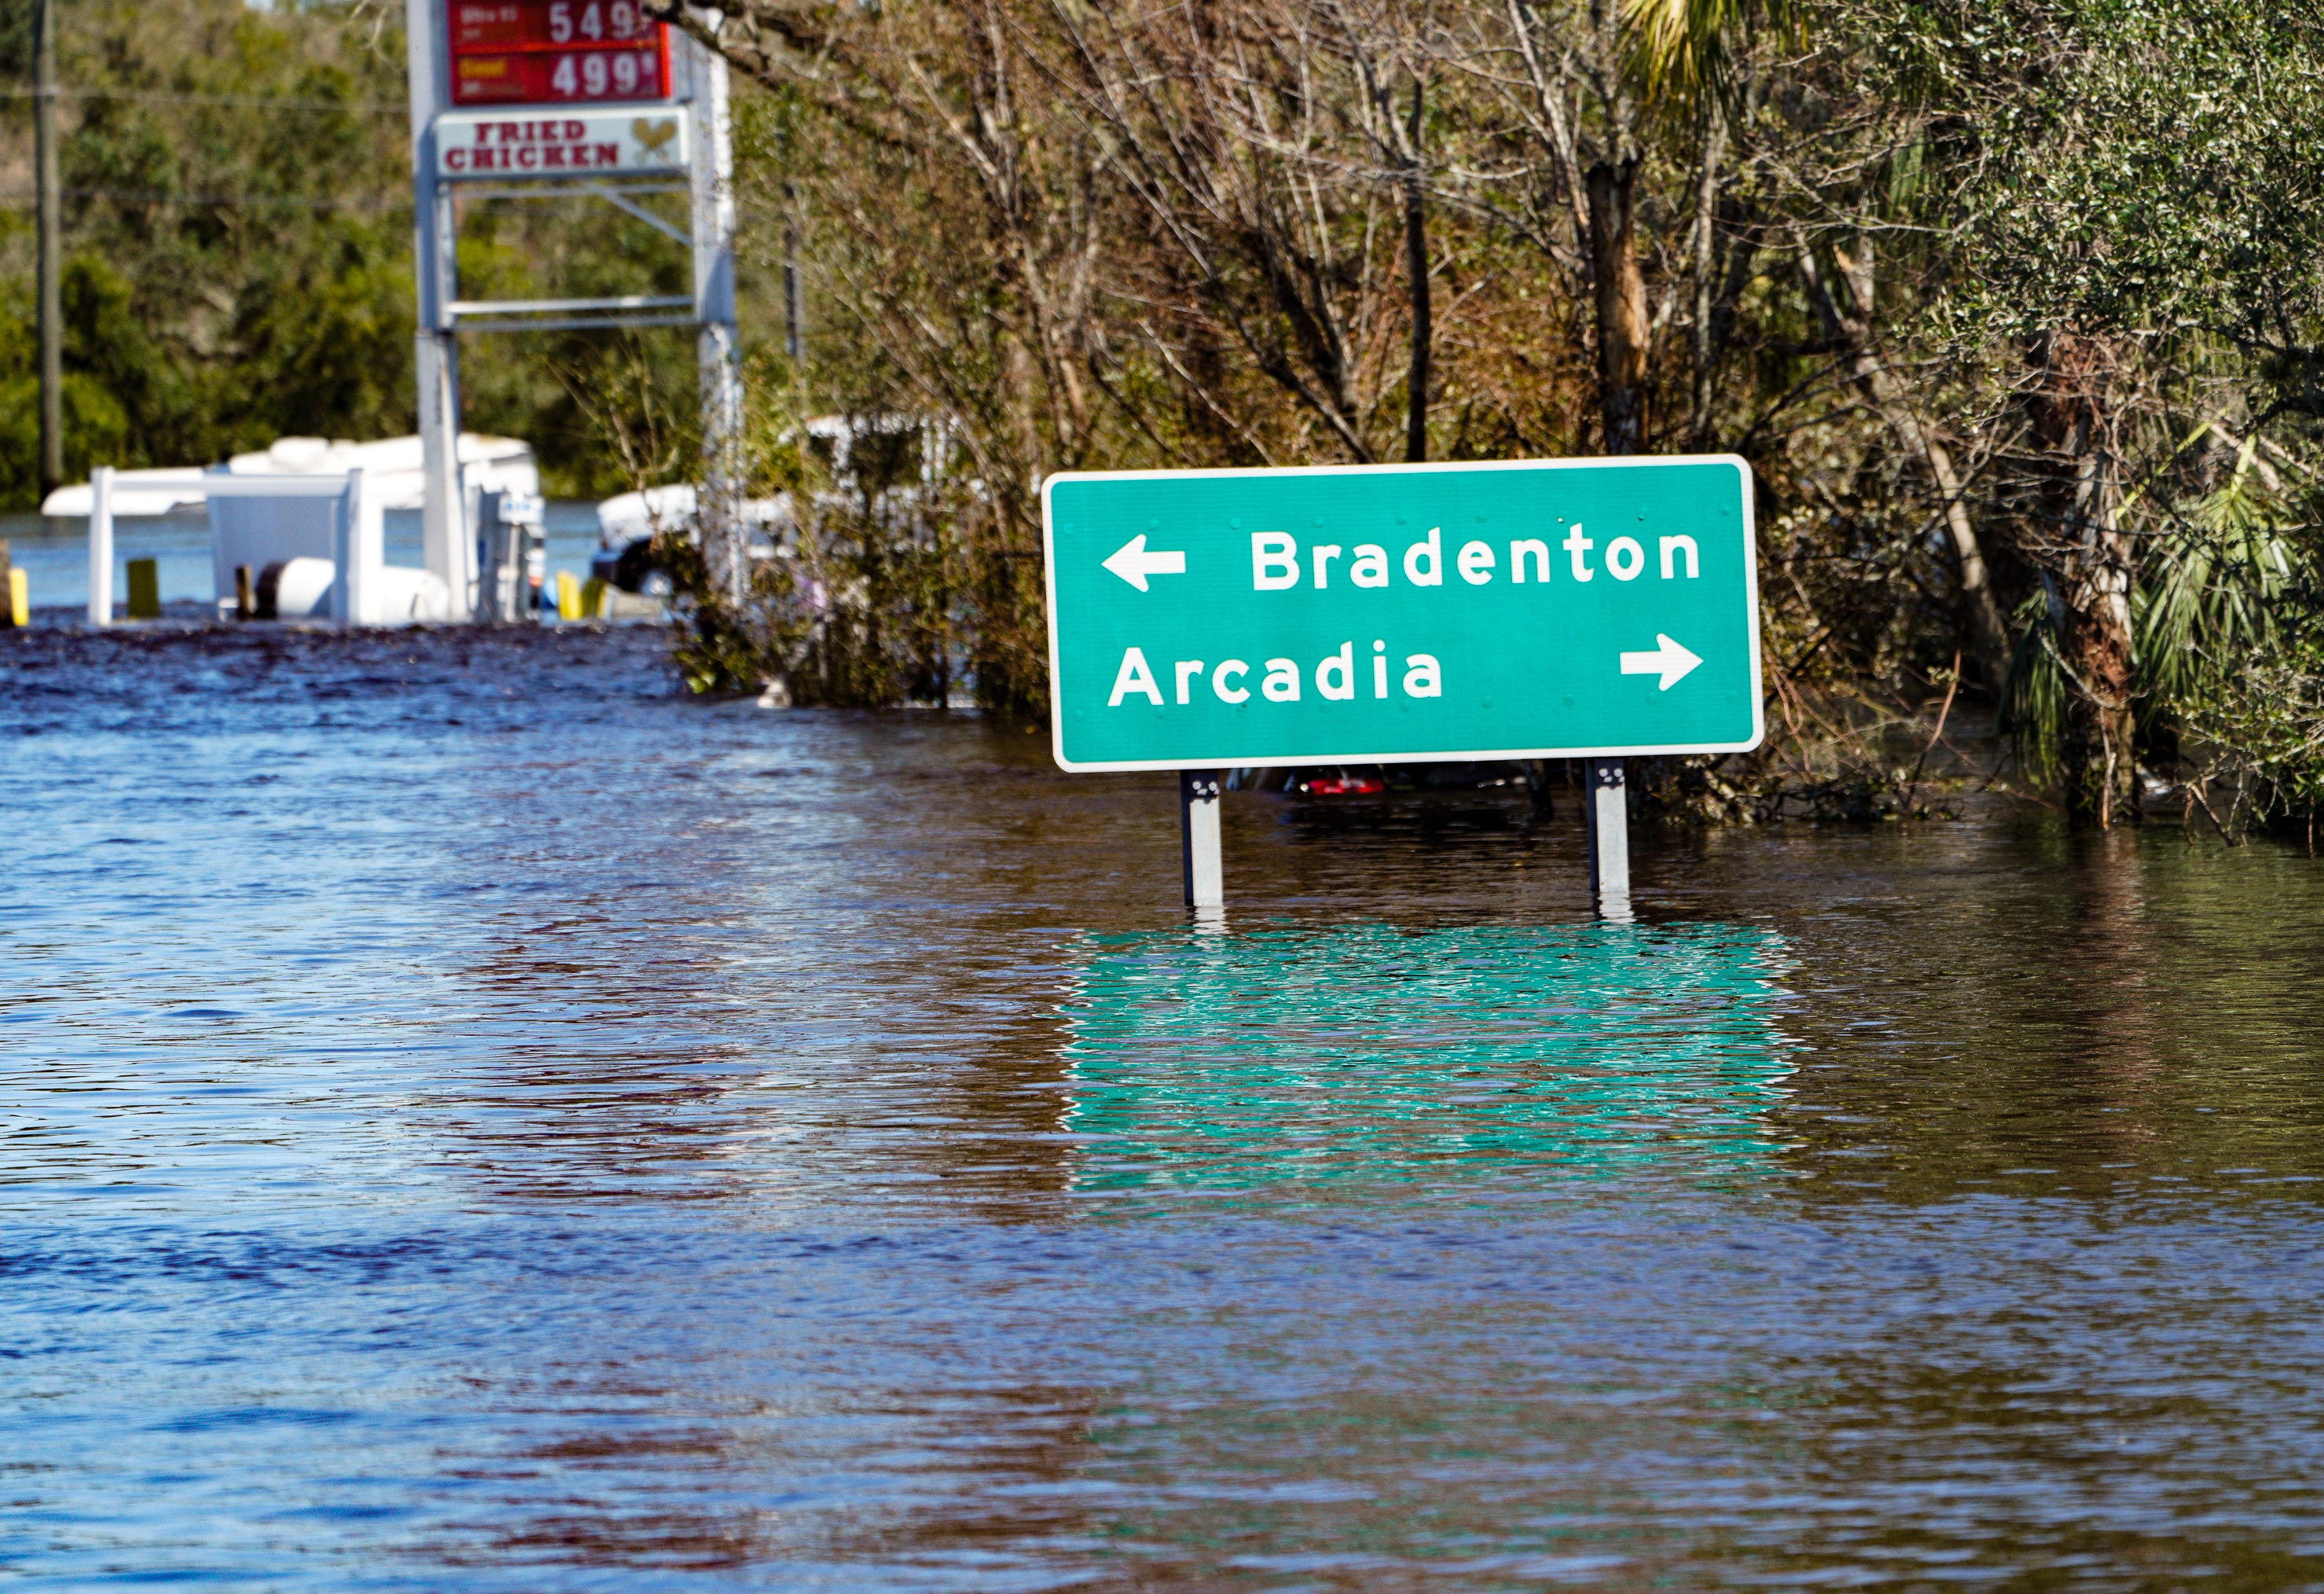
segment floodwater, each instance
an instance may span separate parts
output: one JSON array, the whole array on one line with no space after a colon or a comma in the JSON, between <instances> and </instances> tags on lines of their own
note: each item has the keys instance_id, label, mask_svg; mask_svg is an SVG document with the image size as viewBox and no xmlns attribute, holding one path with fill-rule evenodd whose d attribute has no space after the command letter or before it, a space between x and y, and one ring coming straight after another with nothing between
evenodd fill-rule
<instances>
[{"instance_id":1,"label":"floodwater","mask_svg":"<svg viewBox=\"0 0 2324 1594\"><path fill-rule=\"evenodd\" d=\"M2324 868L2298 849L1997 824L1638 834L1639 925L1591 924L1573 805L1538 823L1494 794L1390 808L1231 794L1223 931L1181 918L1171 782L1056 774L1040 736L959 714L777 712L673 695L653 631L347 636L247 631L0 634L0 1584L37 1589L180 1580L221 1589L1109 1589L2324 1588Z\"/></svg>"}]
</instances>

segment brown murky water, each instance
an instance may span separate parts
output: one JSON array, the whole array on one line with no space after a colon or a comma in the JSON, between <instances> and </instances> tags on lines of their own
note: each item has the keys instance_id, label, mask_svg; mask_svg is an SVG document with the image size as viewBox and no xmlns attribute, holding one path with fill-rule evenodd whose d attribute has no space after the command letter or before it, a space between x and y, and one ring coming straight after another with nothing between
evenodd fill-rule
<instances>
[{"instance_id":1,"label":"brown murky water","mask_svg":"<svg viewBox=\"0 0 2324 1594\"><path fill-rule=\"evenodd\" d=\"M1058 775L1040 738L961 716L765 712L672 696L654 634L0 639L0 1580L32 1589L179 1580L227 1589L1097 1588L2324 1587L2323 867L2296 851L1995 825L1639 834L1638 926L1588 922L1578 819L1489 797L1385 807L1230 796L1226 932L1183 923L1169 781Z\"/></svg>"}]
</instances>

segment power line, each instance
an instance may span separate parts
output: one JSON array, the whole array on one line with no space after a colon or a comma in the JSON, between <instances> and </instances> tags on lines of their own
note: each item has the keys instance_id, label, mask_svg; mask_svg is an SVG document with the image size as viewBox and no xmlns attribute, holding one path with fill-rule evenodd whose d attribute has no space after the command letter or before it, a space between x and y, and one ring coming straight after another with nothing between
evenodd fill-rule
<instances>
[{"instance_id":1,"label":"power line","mask_svg":"<svg viewBox=\"0 0 2324 1594\"><path fill-rule=\"evenodd\" d=\"M344 101L268 97L183 95L121 90L59 88L57 97L89 100L295 110L363 112L383 115L408 115L410 106L402 102ZM32 88L0 89L0 99L26 100L37 98L39 91Z\"/></svg>"},{"instance_id":2,"label":"power line","mask_svg":"<svg viewBox=\"0 0 2324 1594\"><path fill-rule=\"evenodd\" d=\"M134 203L188 205L202 207L264 208L269 207L320 210L354 209L389 211L410 207L410 198L309 198L290 196L238 195L198 195L101 188L67 187L60 191L68 197L116 199ZM35 203L37 196L32 193L0 193L0 205L17 209Z\"/></svg>"}]
</instances>

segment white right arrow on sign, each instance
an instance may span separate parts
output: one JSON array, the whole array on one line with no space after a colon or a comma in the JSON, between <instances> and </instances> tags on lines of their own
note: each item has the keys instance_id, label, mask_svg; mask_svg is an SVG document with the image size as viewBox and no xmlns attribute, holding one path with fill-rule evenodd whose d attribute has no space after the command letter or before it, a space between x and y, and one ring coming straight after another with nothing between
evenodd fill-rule
<instances>
[{"instance_id":1,"label":"white right arrow on sign","mask_svg":"<svg viewBox=\"0 0 2324 1594\"><path fill-rule=\"evenodd\" d=\"M1659 690L1666 691L1702 663L1701 659L1665 634L1657 633L1658 648L1652 651L1625 651L1620 654L1620 669L1624 675L1660 675Z\"/></svg>"}]
</instances>

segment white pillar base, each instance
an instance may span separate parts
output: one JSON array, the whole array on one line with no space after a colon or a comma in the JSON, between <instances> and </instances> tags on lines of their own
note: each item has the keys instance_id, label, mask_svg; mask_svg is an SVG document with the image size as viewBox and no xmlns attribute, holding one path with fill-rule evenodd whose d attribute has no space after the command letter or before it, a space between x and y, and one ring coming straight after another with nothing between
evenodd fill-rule
<instances>
[{"instance_id":1,"label":"white pillar base","mask_svg":"<svg viewBox=\"0 0 2324 1594\"><path fill-rule=\"evenodd\" d=\"M96 466L91 472L92 506L88 525L88 622L94 628L111 624L114 598L114 528L113 507L114 466Z\"/></svg>"}]
</instances>

